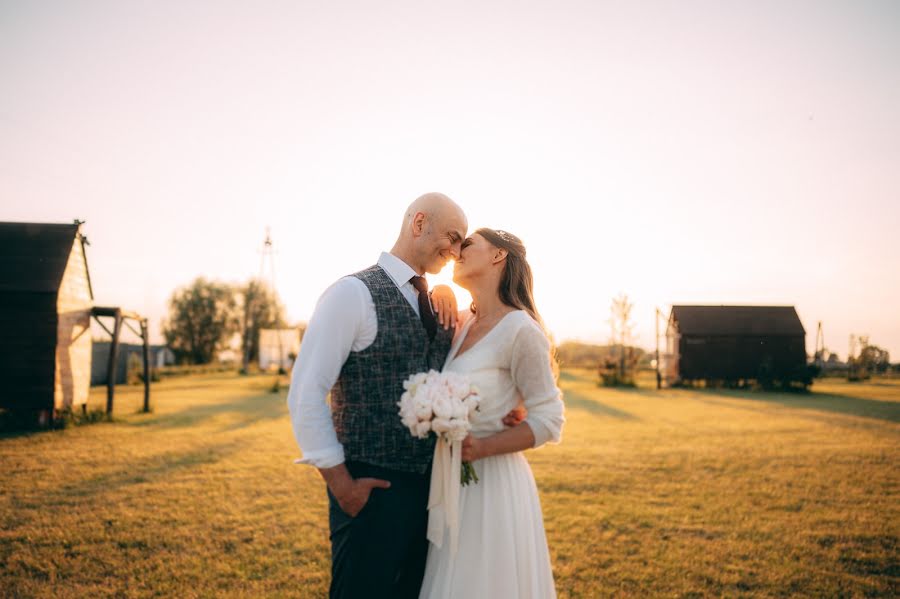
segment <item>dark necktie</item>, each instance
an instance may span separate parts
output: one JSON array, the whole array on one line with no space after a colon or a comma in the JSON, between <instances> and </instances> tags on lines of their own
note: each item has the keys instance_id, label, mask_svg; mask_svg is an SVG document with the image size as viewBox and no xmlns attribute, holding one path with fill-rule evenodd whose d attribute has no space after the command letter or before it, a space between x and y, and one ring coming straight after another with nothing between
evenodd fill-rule
<instances>
[{"instance_id":1,"label":"dark necktie","mask_svg":"<svg viewBox=\"0 0 900 599\"><path fill-rule=\"evenodd\" d=\"M433 338L436 332L437 326L436 318L432 309L430 298L428 294L428 286L424 277L420 276L413 276L410 280L413 285L418 292L418 296L419 312L421 320L430 338Z\"/></svg>"}]
</instances>

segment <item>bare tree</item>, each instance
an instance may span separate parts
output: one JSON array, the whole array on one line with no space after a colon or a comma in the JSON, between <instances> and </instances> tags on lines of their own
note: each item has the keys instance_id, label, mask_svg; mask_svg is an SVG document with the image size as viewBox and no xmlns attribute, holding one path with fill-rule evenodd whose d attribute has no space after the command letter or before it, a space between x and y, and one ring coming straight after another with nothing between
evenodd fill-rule
<instances>
[{"instance_id":1,"label":"bare tree","mask_svg":"<svg viewBox=\"0 0 900 599\"><path fill-rule=\"evenodd\" d=\"M634 385L633 371L637 360L633 350L629 346L633 339L633 332L634 326L631 317L634 306L626 294L622 293L612 300L609 322L611 335L610 346L612 363L608 365L607 370L614 369L616 373L611 377L603 377L605 381L615 384Z\"/></svg>"}]
</instances>

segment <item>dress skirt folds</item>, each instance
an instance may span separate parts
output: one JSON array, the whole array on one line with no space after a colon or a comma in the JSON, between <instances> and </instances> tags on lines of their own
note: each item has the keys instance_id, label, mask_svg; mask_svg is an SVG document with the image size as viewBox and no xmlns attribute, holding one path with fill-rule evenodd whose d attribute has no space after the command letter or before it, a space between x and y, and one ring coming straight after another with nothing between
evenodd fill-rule
<instances>
[{"instance_id":1,"label":"dress skirt folds","mask_svg":"<svg viewBox=\"0 0 900 599\"><path fill-rule=\"evenodd\" d=\"M556 597L540 504L534 479L528 463L522 453L513 453L481 459L473 463L480 482L462 487L459 500L459 525L458 548L454 555L448 541L439 548L431 543L420 597L432 599L473 598L543 599Z\"/></svg>"}]
</instances>

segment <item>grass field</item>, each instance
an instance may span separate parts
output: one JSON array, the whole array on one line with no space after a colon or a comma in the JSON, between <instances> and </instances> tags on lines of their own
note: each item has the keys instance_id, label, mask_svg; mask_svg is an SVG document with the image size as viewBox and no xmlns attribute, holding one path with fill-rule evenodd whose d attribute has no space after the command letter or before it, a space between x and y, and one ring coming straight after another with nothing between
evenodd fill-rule
<instances>
[{"instance_id":1,"label":"grass field","mask_svg":"<svg viewBox=\"0 0 900 599\"><path fill-rule=\"evenodd\" d=\"M817 383L810 394L699 390L600 390L589 373L569 370L562 374L568 417L562 444L529 452L541 495L557 586L561 597L652 596L787 596L834 597L897 596L900 592L900 381ZM285 390L271 394L272 377L217 374L167 380L154 386L153 414L138 414L141 388L118 388L116 420L55 431L0 434L0 595L18 597L152 596L169 597L324 597L329 579L325 489L314 469L291 464L297 453L285 404ZM98 408L104 404L104 389L94 389L90 405Z\"/></svg>"}]
</instances>

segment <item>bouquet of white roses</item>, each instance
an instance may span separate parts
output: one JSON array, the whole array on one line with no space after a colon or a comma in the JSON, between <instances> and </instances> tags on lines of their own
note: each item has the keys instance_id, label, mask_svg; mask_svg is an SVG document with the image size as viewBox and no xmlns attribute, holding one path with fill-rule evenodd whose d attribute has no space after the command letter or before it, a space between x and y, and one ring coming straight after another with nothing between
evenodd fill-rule
<instances>
[{"instance_id":1,"label":"bouquet of white roses","mask_svg":"<svg viewBox=\"0 0 900 599\"><path fill-rule=\"evenodd\" d=\"M403 384L405 391L398 403L401 420L413 436L424 439L432 432L438 437L438 442L450 444L463 441L471 428L469 418L478 408L479 399L477 388L463 375L452 372L438 372L430 369L429 373L412 374ZM470 462L461 462L461 484L466 485L470 482L478 482L478 478Z\"/></svg>"}]
</instances>

